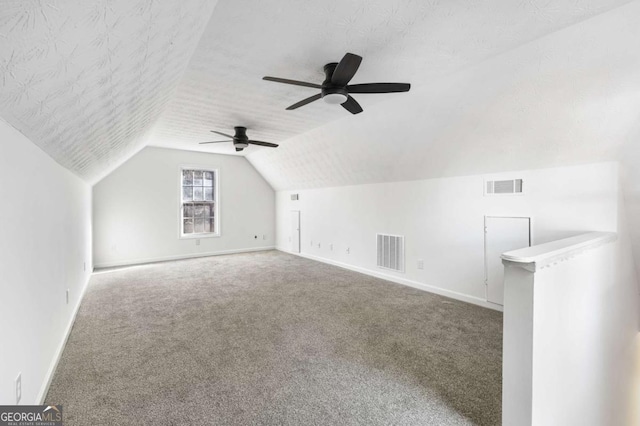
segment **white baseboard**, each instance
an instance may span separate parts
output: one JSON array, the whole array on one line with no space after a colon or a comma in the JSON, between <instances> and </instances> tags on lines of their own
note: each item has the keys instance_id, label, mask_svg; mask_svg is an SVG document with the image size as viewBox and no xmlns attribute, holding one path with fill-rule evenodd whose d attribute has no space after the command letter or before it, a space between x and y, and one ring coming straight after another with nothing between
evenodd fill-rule
<instances>
[{"instance_id":1,"label":"white baseboard","mask_svg":"<svg viewBox=\"0 0 640 426\"><path fill-rule=\"evenodd\" d=\"M51 363L45 377L45 379L41 387L37 397L36 404L43 404L57 367L60 360L68 339L84 296L88 287L89 282L91 278L91 274L89 274L81 290L80 296L74 308L73 313L66 328L64 336L57 349L54 358Z\"/></svg>"},{"instance_id":2,"label":"white baseboard","mask_svg":"<svg viewBox=\"0 0 640 426\"><path fill-rule=\"evenodd\" d=\"M503 311L503 307L480 298L430 285L407 279L387 274L373 270L348 264L322 257L303 253L295 253L280 247L276 247L277 250L309 259L339 267L389 281L418 289L465 302L498 311Z\"/></svg>"},{"instance_id":3,"label":"white baseboard","mask_svg":"<svg viewBox=\"0 0 640 426\"><path fill-rule=\"evenodd\" d=\"M212 252L204 252L181 255L176 255L143 259L125 260L111 262L99 263L94 265L95 269L109 268L114 267L139 265L143 264L167 261L211 256L263 251L274 250L276 246L267 246L263 247L247 248L229 250Z\"/></svg>"}]
</instances>

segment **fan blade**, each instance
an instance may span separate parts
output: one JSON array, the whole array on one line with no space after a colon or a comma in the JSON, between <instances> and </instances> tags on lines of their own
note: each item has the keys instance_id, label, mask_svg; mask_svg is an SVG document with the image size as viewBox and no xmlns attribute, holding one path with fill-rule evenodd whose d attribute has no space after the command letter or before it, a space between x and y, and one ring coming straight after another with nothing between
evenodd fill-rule
<instances>
[{"instance_id":1,"label":"fan blade","mask_svg":"<svg viewBox=\"0 0 640 426\"><path fill-rule=\"evenodd\" d=\"M266 142L253 140L248 140L247 142L250 144L263 146L270 147L278 147L278 145L273 143Z\"/></svg>"},{"instance_id":2,"label":"fan blade","mask_svg":"<svg viewBox=\"0 0 640 426\"><path fill-rule=\"evenodd\" d=\"M353 77L357 71L359 67L362 60L362 57L348 52L338 64L335 69L332 76L331 81L334 84L340 86L346 86Z\"/></svg>"},{"instance_id":3,"label":"fan blade","mask_svg":"<svg viewBox=\"0 0 640 426\"><path fill-rule=\"evenodd\" d=\"M353 114L357 114L363 111L362 107L359 104L353 97L349 96L347 100L343 103L341 105L347 110Z\"/></svg>"},{"instance_id":4,"label":"fan blade","mask_svg":"<svg viewBox=\"0 0 640 426\"><path fill-rule=\"evenodd\" d=\"M294 85L308 87L312 88L321 89L322 87L321 85L312 83L305 82L294 80L280 78L274 77L265 76L262 80L277 82L281 83Z\"/></svg>"},{"instance_id":5,"label":"fan blade","mask_svg":"<svg viewBox=\"0 0 640 426\"><path fill-rule=\"evenodd\" d=\"M293 110L317 100L321 98L321 94L317 94L317 95L312 96L296 103L286 108L286 110Z\"/></svg>"},{"instance_id":6,"label":"fan blade","mask_svg":"<svg viewBox=\"0 0 640 426\"><path fill-rule=\"evenodd\" d=\"M239 148L237 147L235 148L236 152L240 152L243 151L243 148Z\"/></svg>"},{"instance_id":7,"label":"fan blade","mask_svg":"<svg viewBox=\"0 0 640 426\"><path fill-rule=\"evenodd\" d=\"M231 142L234 140L227 140L223 141L215 141L203 142L198 143L200 144L205 144L218 143L222 143Z\"/></svg>"},{"instance_id":8,"label":"fan blade","mask_svg":"<svg viewBox=\"0 0 640 426\"><path fill-rule=\"evenodd\" d=\"M220 132L212 130L210 131L219 135L227 137L232 139L235 137L231 135L230 135Z\"/></svg>"},{"instance_id":9,"label":"fan blade","mask_svg":"<svg viewBox=\"0 0 640 426\"><path fill-rule=\"evenodd\" d=\"M346 90L350 93L384 93L405 92L409 91L411 86L407 83L367 83L369 84L364 84L348 85Z\"/></svg>"}]
</instances>

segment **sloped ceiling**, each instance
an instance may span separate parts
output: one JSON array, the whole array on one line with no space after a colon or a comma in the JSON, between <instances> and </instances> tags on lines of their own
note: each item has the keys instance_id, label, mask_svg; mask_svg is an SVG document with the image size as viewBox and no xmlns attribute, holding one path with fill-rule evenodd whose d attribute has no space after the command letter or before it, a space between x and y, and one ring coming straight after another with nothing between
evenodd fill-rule
<instances>
[{"instance_id":1,"label":"sloped ceiling","mask_svg":"<svg viewBox=\"0 0 640 426\"><path fill-rule=\"evenodd\" d=\"M640 56L633 53L640 34L637 18L640 14L640 2L634 2L534 41L459 72L426 82L409 93L370 107L358 116L347 116L285 141L279 149L254 151L247 157L276 190L312 188L443 177L548 167L606 160L629 160L634 157L625 153L630 145L638 146L638 124L640 120ZM638 162L630 165L634 170L640 166Z\"/></svg>"},{"instance_id":2,"label":"sloped ceiling","mask_svg":"<svg viewBox=\"0 0 640 426\"><path fill-rule=\"evenodd\" d=\"M405 0L367 0L302 2L295 0L262 1L242 0L221 0L218 5L193 57L183 80L167 108L155 126L149 140L151 145L234 154L232 144L198 145L199 141L220 140L208 131L214 129L230 133L234 125L248 126L250 137L279 143L336 120L352 120L344 109L317 102L294 111L285 111L286 107L317 92L313 89L262 81L262 76L269 75L315 82L323 81L323 64L338 61L348 51L364 56L364 61L352 83L384 81L412 82L414 91L436 80L540 37L620 5L625 1L546 0L510 1L495 0L482 2ZM357 97L368 116L370 107L405 95L362 95ZM289 173L289 186L298 186L302 181ZM243 155L267 149L251 147ZM329 175L340 165L324 172ZM340 150L333 155L340 157Z\"/></svg>"},{"instance_id":3,"label":"sloped ceiling","mask_svg":"<svg viewBox=\"0 0 640 426\"><path fill-rule=\"evenodd\" d=\"M275 188L311 187L414 178L446 173L471 173L466 166L447 165L452 153L447 146L456 145L460 153L475 143L459 120L477 118L473 125L497 132L480 119L496 89L506 91L503 96L523 97L518 109L535 102L537 86L526 85L512 93L499 83L526 75L519 69L541 69L548 55L563 56L550 42L551 53L540 51L516 64L497 65L481 79L471 71L514 49L581 22L627 3L623 0L432 1L416 0L328 0L324 2L232 0L97 0L85 2L54 0L7 0L0 3L0 115L65 167L93 183L147 144L185 149L234 154L231 144L200 146L196 142L213 139L210 128L230 132L233 125L249 126L251 137L282 143L278 151L254 146L244 152ZM295 111L284 111L285 107L314 93L308 89L261 81L263 74L320 82L323 64L340 59L348 50L365 57L354 83L374 81L408 81L414 86L409 94L358 96L366 112L353 117L341 108L318 102ZM512 145L501 145L497 148L506 159L518 156ZM512 111L494 110L494 121L504 112L506 124ZM592 55L585 44L576 57ZM397 139L409 141L398 148Z\"/></svg>"},{"instance_id":4,"label":"sloped ceiling","mask_svg":"<svg viewBox=\"0 0 640 426\"><path fill-rule=\"evenodd\" d=\"M141 148L145 141L144 137L160 115L182 76L216 3L210 0L101 0L97 1L3 0L0 4L0 115L61 164L87 180L93 180Z\"/></svg>"}]
</instances>

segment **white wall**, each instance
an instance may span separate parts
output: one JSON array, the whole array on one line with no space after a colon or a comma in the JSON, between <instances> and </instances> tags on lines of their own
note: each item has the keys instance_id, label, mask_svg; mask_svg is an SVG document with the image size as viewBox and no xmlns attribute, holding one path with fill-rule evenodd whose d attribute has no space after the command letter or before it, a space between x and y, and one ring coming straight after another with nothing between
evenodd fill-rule
<instances>
[{"instance_id":1,"label":"white wall","mask_svg":"<svg viewBox=\"0 0 640 426\"><path fill-rule=\"evenodd\" d=\"M275 195L273 190L244 157L201 153L160 148L147 147L93 187L94 264L98 267L145 262L202 255L273 247L275 235ZM196 239L179 239L179 223L180 169L181 165L200 166L219 169L220 237L200 238L200 245L196 245Z\"/></svg>"},{"instance_id":2,"label":"white wall","mask_svg":"<svg viewBox=\"0 0 640 426\"><path fill-rule=\"evenodd\" d=\"M20 133L0 119L0 198L3 204L0 212L0 326L0 404L15 404L14 379L22 372L22 404L33 404L39 402L55 363L91 272L91 188L77 177L55 162ZM70 302L66 303L66 289L70 289Z\"/></svg>"},{"instance_id":3,"label":"white wall","mask_svg":"<svg viewBox=\"0 0 640 426\"><path fill-rule=\"evenodd\" d=\"M628 205L625 199L625 189L621 184L618 198L617 225L618 240L614 250L613 278L605 288L600 290L597 299L601 301L600 306L601 332L599 336L603 339L600 343L606 364L611 370L601 374L605 381L603 392L605 402L613 413L619 413L620 424L640 425L640 401L638 397L640 388L640 370L635 368L640 358L640 347L638 339L640 328L640 302L638 266L636 253L633 246L635 231L632 226L637 223L638 218L631 219ZM621 170L621 180L625 179L625 172Z\"/></svg>"},{"instance_id":4,"label":"white wall","mask_svg":"<svg viewBox=\"0 0 640 426\"><path fill-rule=\"evenodd\" d=\"M567 245L560 251L557 246L548 249L552 254L550 262L545 260L544 246L506 253L511 258L522 258L533 263L507 262L505 274L505 317L503 387L503 423L547 426L575 424L584 425L637 425L636 411L639 403L635 390L640 381L634 366L639 355L637 345L639 309L635 270L625 220L620 220L617 240L602 245L603 234L592 241L602 239L591 247L585 247L589 237L597 233L585 234L578 245Z\"/></svg>"},{"instance_id":5,"label":"white wall","mask_svg":"<svg viewBox=\"0 0 640 426\"><path fill-rule=\"evenodd\" d=\"M384 271L376 267L375 235L379 232L406 236L406 273L384 272L411 285L416 285L469 301L482 304L485 299L484 272L484 242L483 221L485 215L531 217L533 245L593 230L616 232L618 192L618 165L613 162L588 165L488 175L484 175L294 191L277 192L277 248L289 251L290 210L301 210L301 244L302 254L348 265L368 272L379 273ZM484 178L524 178L525 194L520 196L483 196ZM290 201L291 193L300 193L300 201ZM417 269L417 259L424 259L424 270Z\"/></svg>"},{"instance_id":6,"label":"white wall","mask_svg":"<svg viewBox=\"0 0 640 426\"><path fill-rule=\"evenodd\" d=\"M425 82L418 76L410 92L402 94L355 96L364 105L364 113L353 116L348 114L283 142L278 150L261 150L249 154L249 159L277 191L318 188L482 174L511 170L523 170L574 165L616 160L628 165L629 174L625 188L635 244L636 261L640 267L640 80L640 55L629 55L630 45L640 38L640 28L636 18L640 13L640 1L633 1L615 9L554 32L453 74ZM318 103L302 109L323 110L330 106ZM372 68L370 56L366 56L361 69ZM374 97L376 104L367 104Z\"/></svg>"}]
</instances>

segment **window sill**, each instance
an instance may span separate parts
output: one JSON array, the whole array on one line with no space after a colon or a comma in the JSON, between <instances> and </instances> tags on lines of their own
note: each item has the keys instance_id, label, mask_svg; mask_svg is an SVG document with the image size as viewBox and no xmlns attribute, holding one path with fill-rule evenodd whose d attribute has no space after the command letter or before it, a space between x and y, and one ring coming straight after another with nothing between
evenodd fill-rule
<instances>
[{"instance_id":1,"label":"window sill","mask_svg":"<svg viewBox=\"0 0 640 426\"><path fill-rule=\"evenodd\" d=\"M201 233L199 234L191 234L181 235L180 234L179 239L198 239L213 238L217 238L221 236L220 233Z\"/></svg>"}]
</instances>

